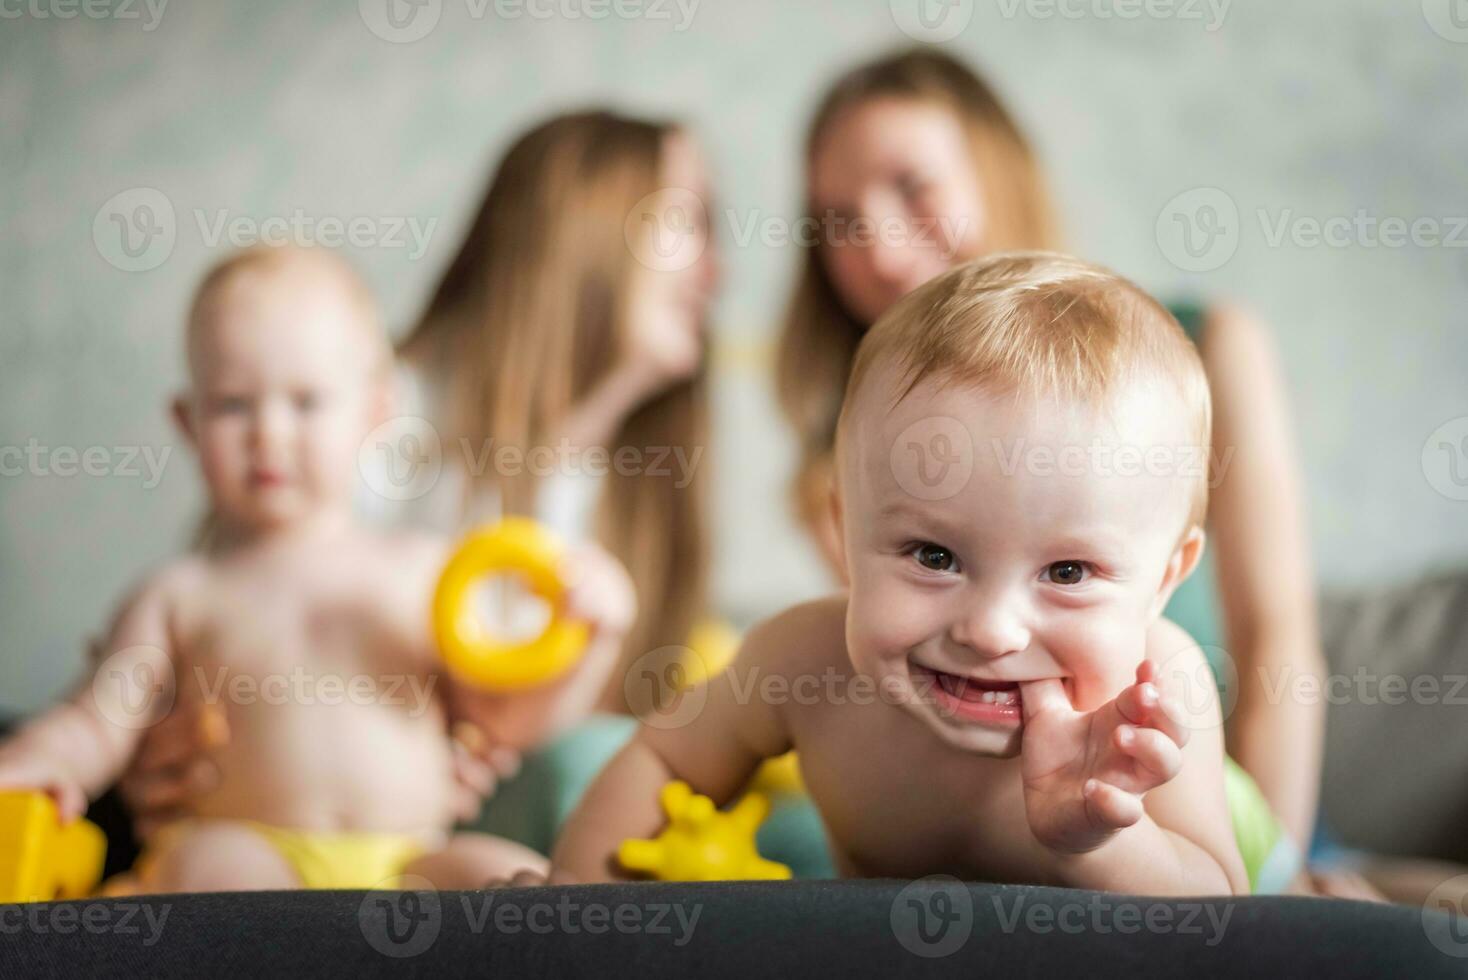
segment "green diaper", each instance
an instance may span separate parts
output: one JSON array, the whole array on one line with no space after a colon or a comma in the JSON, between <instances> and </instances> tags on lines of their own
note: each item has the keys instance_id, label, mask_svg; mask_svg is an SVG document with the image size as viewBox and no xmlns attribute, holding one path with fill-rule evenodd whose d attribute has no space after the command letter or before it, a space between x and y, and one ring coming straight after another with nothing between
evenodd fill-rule
<instances>
[{"instance_id":1,"label":"green diaper","mask_svg":"<svg viewBox=\"0 0 1468 980\"><path fill-rule=\"evenodd\" d=\"M1233 759L1225 756L1225 790L1237 844L1243 858L1252 891L1257 894L1270 894L1282 892L1302 866L1300 851L1286 833L1254 780Z\"/></svg>"}]
</instances>

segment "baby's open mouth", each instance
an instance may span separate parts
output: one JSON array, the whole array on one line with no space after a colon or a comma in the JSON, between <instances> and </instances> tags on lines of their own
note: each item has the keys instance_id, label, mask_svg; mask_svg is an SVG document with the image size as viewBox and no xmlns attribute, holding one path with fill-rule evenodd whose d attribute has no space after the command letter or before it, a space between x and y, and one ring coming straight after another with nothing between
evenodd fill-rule
<instances>
[{"instance_id":1,"label":"baby's open mouth","mask_svg":"<svg viewBox=\"0 0 1468 980\"><path fill-rule=\"evenodd\" d=\"M937 670L913 662L912 669L920 692L929 696L943 713L973 721L1007 725L1018 725L1022 720L1022 695L1017 682L979 679Z\"/></svg>"}]
</instances>

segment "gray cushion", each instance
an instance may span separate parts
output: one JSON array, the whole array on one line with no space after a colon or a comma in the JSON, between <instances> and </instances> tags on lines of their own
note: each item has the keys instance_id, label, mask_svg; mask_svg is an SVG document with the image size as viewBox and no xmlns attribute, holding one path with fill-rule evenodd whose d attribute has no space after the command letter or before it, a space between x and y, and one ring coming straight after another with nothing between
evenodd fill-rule
<instances>
[{"instance_id":1,"label":"gray cushion","mask_svg":"<svg viewBox=\"0 0 1468 980\"><path fill-rule=\"evenodd\" d=\"M1381 853L1433 857L1468 863L1468 572L1457 572L1382 591L1328 599L1322 607L1323 641L1333 683L1327 687L1328 729L1321 810L1329 828L1345 843Z\"/></svg>"}]
</instances>

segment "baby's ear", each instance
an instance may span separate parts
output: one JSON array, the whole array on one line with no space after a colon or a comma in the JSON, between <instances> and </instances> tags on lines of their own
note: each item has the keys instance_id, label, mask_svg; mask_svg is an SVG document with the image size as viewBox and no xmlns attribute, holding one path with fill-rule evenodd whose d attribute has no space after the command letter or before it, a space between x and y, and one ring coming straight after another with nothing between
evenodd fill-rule
<instances>
[{"instance_id":1,"label":"baby's ear","mask_svg":"<svg viewBox=\"0 0 1468 980\"><path fill-rule=\"evenodd\" d=\"M175 425L182 436L192 445L197 445L197 441L192 402L189 394L180 394L175 396L170 405L170 414Z\"/></svg>"},{"instance_id":2,"label":"baby's ear","mask_svg":"<svg viewBox=\"0 0 1468 980\"><path fill-rule=\"evenodd\" d=\"M832 550L843 584L849 586L851 578L846 556L846 545L843 518L843 504L839 484L834 484L829 495L829 509L832 531Z\"/></svg>"},{"instance_id":3,"label":"baby's ear","mask_svg":"<svg viewBox=\"0 0 1468 980\"><path fill-rule=\"evenodd\" d=\"M1156 596L1149 614L1154 618L1161 613L1176 590L1196 568L1203 554L1206 542L1205 530L1194 524L1179 542L1170 558Z\"/></svg>"}]
</instances>

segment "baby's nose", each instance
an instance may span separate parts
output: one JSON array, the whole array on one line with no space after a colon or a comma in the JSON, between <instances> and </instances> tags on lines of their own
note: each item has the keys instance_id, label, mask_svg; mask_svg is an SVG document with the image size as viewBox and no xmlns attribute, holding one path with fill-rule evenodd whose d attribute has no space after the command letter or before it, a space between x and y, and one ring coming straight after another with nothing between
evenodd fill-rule
<instances>
[{"instance_id":1,"label":"baby's nose","mask_svg":"<svg viewBox=\"0 0 1468 980\"><path fill-rule=\"evenodd\" d=\"M256 443L267 452L280 447L289 436L290 424L290 414L284 407L271 400L265 400L256 411L253 430Z\"/></svg>"},{"instance_id":2,"label":"baby's nose","mask_svg":"<svg viewBox=\"0 0 1468 980\"><path fill-rule=\"evenodd\" d=\"M1025 650L1030 645L1031 635L1018 611L989 604L980 604L967 615L960 618L952 632L954 640L984 659L994 659Z\"/></svg>"}]
</instances>

